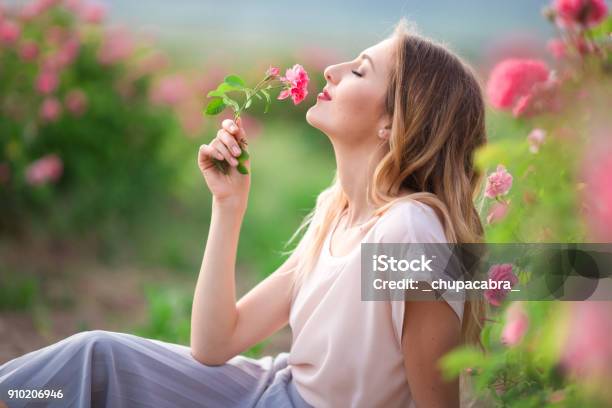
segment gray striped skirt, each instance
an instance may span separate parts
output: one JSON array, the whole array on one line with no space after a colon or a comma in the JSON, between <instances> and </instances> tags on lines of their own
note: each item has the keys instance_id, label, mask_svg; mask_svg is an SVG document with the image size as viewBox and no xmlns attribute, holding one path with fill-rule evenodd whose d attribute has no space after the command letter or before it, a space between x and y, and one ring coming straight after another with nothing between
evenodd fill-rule
<instances>
[{"instance_id":1,"label":"gray striped skirt","mask_svg":"<svg viewBox=\"0 0 612 408\"><path fill-rule=\"evenodd\" d=\"M120 408L125 407L251 407L289 407L310 408L309 404L300 396L292 380L290 368L287 363L288 353L284 352L277 355L254 359L239 355L220 366L210 366L199 363L191 355L189 347L112 331L95 330L80 332L48 346L31 352L0 365L0 400L10 407L104 407Z\"/></svg>"}]
</instances>

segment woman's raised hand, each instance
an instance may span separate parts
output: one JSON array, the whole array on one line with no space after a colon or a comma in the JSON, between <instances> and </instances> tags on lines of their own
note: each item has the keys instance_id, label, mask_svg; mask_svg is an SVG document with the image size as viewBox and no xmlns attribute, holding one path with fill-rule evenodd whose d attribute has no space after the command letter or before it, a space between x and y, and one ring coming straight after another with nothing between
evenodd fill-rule
<instances>
[{"instance_id":1,"label":"woman's raised hand","mask_svg":"<svg viewBox=\"0 0 612 408\"><path fill-rule=\"evenodd\" d=\"M198 165L203 175L207 185L217 203L227 204L245 209L247 204L250 185L250 162L248 158L240 164L238 158L242 152L241 146L246 147L246 134L240 117L236 120L225 119L215 138L208 144L201 144L198 155ZM226 175L219 166L219 160L229 164L229 170ZM245 175L236 168L242 164L248 171Z\"/></svg>"}]
</instances>

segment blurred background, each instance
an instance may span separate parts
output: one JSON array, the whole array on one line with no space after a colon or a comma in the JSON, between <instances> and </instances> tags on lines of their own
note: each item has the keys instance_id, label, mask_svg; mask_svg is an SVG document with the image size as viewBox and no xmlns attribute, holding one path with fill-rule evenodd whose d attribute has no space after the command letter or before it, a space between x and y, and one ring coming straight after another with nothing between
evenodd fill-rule
<instances>
[{"instance_id":1,"label":"blurred background","mask_svg":"<svg viewBox=\"0 0 612 408\"><path fill-rule=\"evenodd\" d=\"M480 208L490 242L578 242L609 237L589 230L580 193L588 185L572 176L581 174L583 138L570 135L600 134L609 142L608 124L591 120L610 107L609 54L597 54L602 67L576 73L592 50L575 52L557 24L551 24L543 11L551 2L530 0L506 2L476 1L311 1L300 3L178 0L174 1L0 0L0 363L82 330L105 328L188 345L191 301L209 226L211 198L196 164L198 146L213 139L222 119L231 115L205 116L206 95L229 74L238 74L250 85L259 81L270 64L284 68L301 63L310 74L309 96L298 106L274 102L266 115L258 102L242 117L249 136L253 183L238 250L237 281L240 296L283 263L288 239L314 204L317 194L331 183L335 166L332 149L325 135L307 125L304 115L325 83L321 72L327 65L355 58L360 51L385 38L402 15L415 23L421 33L443 42L475 67L484 84L499 62L511 58L536 59L549 67L564 63L572 67L574 81L567 92L582 92L579 105L571 106L572 115L536 111L541 123L507 106L489 106L487 123L491 147L478 156L484 172L493 172L501 162L516 176L510 199L501 205L490 202ZM255 357L289 349L290 334L288 328L244 353ZM534 156L544 139L528 135L537 127L549 135L549 149ZM609 20L587 34L609 37ZM563 56L553 44L556 38L567 42Z\"/></svg>"}]
</instances>

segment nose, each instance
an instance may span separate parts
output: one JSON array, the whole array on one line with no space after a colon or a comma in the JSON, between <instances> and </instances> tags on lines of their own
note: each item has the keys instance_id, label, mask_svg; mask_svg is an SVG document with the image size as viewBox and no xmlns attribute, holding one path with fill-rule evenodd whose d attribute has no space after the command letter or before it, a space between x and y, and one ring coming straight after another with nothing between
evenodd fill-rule
<instances>
[{"instance_id":1,"label":"nose","mask_svg":"<svg viewBox=\"0 0 612 408\"><path fill-rule=\"evenodd\" d=\"M334 82L334 80L332 76L332 68L335 66L333 65L329 66L324 70L324 75L325 79L329 82Z\"/></svg>"}]
</instances>

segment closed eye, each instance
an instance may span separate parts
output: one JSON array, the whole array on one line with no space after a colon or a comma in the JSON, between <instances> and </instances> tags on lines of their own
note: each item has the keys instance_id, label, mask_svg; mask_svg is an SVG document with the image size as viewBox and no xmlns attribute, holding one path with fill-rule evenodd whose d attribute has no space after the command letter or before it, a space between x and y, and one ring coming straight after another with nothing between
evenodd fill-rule
<instances>
[{"instance_id":1,"label":"closed eye","mask_svg":"<svg viewBox=\"0 0 612 408\"><path fill-rule=\"evenodd\" d=\"M360 77L364 76L358 72L354 70L351 71L351 72L356 75Z\"/></svg>"}]
</instances>

